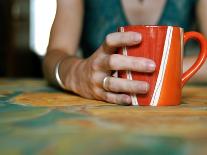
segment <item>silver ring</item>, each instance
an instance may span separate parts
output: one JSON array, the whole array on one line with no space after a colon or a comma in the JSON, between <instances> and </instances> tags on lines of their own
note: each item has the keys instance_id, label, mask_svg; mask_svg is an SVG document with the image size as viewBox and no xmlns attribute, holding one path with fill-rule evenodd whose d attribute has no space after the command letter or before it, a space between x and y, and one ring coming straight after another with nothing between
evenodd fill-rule
<instances>
[{"instance_id":1,"label":"silver ring","mask_svg":"<svg viewBox=\"0 0 207 155\"><path fill-rule=\"evenodd\" d=\"M103 81L103 88L107 91L109 91L108 86L105 84L107 83L109 78L111 77L108 76L104 78Z\"/></svg>"}]
</instances>

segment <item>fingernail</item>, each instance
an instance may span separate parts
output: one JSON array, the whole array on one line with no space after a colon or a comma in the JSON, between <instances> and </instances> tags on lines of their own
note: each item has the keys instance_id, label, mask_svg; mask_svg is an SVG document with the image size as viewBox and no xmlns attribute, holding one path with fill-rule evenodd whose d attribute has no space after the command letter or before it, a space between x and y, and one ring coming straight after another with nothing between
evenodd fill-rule
<instances>
[{"instance_id":1,"label":"fingernail","mask_svg":"<svg viewBox=\"0 0 207 155\"><path fill-rule=\"evenodd\" d=\"M134 41L139 42L140 42L142 37L141 38L141 34L137 33L134 35Z\"/></svg>"},{"instance_id":2,"label":"fingernail","mask_svg":"<svg viewBox=\"0 0 207 155\"><path fill-rule=\"evenodd\" d=\"M150 87L148 83L146 83L145 86L145 92L148 92Z\"/></svg>"},{"instance_id":3,"label":"fingernail","mask_svg":"<svg viewBox=\"0 0 207 155\"><path fill-rule=\"evenodd\" d=\"M142 93L144 94L148 92L149 90L149 84L146 82L144 82L141 86Z\"/></svg>"},{"instance_id":4,"label":"fingernail","mask_svg":"<svg viewBox=\"0 0 207 155\"><path fill-rule=\"evenodd\" d=\"M147 69L148 67L148 71L154 71L156 67L155 63L149 63Z\"/></svg>"}]
</instances>

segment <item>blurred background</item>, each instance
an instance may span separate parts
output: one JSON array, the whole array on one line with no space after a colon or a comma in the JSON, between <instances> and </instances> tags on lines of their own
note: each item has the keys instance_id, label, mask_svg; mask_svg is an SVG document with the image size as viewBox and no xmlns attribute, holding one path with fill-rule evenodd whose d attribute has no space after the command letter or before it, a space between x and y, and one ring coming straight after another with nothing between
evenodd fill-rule
<instances>
[{"instance_id":1,"label":"blurred background","mask_svg":"<svg viewBox=\"0 0 207 155\"><path fill-rule=\"evenodd\" d=\"M0 0L0 77L42 77L42 71L41 64L43 57L46 52L46 48L48 43L50 30L52 23L54 19L56 8L56 0ZM190 48L194 52L196 51L195 48ZM187 43L188 47L191 43ZM195 21L195 28L197 27ZM196 42L194 44L198 46ZM197 51L199 51L197 47ZM188 50L187 48L184 49Z\"/></svg>"},{"instance_id":2,"label":"blurred background","mask_svg":"<svg viewBox=\"0 0 207 155\"><path fill-rule=\"evenodd\" d=\"M45 53L48 42L51 25L54 19L55 12L56 6L56 0L0 0L0 77L42 77L42 72L41 65L42 57Z\"/></svg>"}]
</instances>

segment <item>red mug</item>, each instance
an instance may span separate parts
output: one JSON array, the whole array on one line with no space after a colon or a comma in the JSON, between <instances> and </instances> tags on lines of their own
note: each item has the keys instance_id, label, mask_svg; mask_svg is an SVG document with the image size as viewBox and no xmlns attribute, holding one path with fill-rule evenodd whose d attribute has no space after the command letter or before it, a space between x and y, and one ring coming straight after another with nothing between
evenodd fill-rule
<instances>
[{"instance_id":1,"label":"red mug","mask_svg":"<svg viewBox=\"0 0 207 155\"><path fill-rule=\"evenodd\" d=\"M128 56L143 57L151 59L156 63L156 69L154 73L142 73L130 71L118 71L118 76L121 78L125 78L131 80L136 80L145 81L150 84L150 88L148 93L144 95L140 94L131 94L132 101L132 105L155 106L166 106L179 105L181 100L182 88L191 77L198 71L205 61L207 56L207 44L206 40L204 36L197 32L190 32L184 33L183 28L175 26L126 26L118 28L120 32L127 32L132 31L141 33L142 37L142 42L138 45L130 47L125 47L118 49L118 54L122 54ZM200 43L200 52L198 57L195 63L184 73L182 72L183 64L183 53L184 45L189 39L194 39Z\"/></svg>"}]
</instances>

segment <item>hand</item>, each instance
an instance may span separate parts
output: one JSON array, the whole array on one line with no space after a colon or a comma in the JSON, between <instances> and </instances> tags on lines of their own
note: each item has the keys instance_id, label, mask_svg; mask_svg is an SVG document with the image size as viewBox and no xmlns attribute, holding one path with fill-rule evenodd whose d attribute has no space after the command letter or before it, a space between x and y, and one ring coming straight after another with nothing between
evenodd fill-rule
<instances>
[{"instance_id":1,"label":"hand","mask_svg":"<svg viewBox=\"0 0 207 155\"><path fill-rule=\"evenodd\" d=\"M131 98L128 94L144 94L148 92L149 88L149 84L144 81L134 81L120 78L110 77L113 70L127 70L139 72L145 72L149 73L155 71L155 64L152 60L144 58L139 57L135 57L125 56L117 54L113 54L117 48L125 46L132 46L141 43L141 34L134 32L115 32L117 33L112 33L108 35L105 39L104 43L98 48L92 56L87 59L81 61L77 66L74 73L74 80L68 80L67 85L71 85L73 83L74 86L72 90L76 93L84 97L91 99L96 99L118 104L128 104L132 103ZM104 90L103 86L103 82L104 78L109 76L105 85L108 91Z\"/></svg>"}]
</instances>

